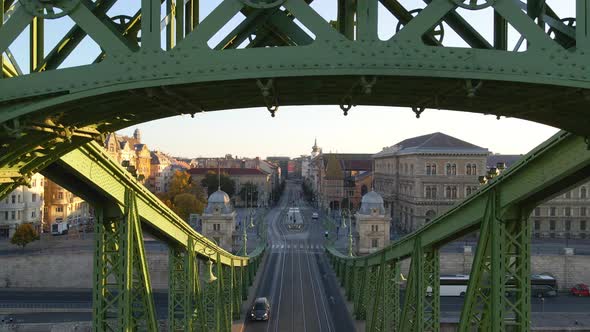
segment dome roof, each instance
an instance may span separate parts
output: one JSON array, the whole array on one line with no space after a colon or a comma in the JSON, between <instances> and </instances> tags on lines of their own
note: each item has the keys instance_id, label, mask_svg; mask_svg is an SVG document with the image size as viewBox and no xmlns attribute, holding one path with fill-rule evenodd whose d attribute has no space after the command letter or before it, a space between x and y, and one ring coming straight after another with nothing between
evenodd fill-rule
<instances>
[{"instance_id":1,"label":"dome roof","mask_svg":"<svg viewBox=\"0 0 590 332\"><path fill-rule=\"evenodd\" d=\"M208 199L208 203L222 203L226 204L230 202L230 199L227 193L219 189L218 190L211 194Z\"/></svg>"},{"instance_id":2,"label":"dome roof","mask_svg":"<svg viewBox=\"0 0 590 332\"><path fill-rule=\"evenodd\" d=\"M219 214L219 213L226 214L232 212L232 208L230 203L230 199L227 193L219 189L210 195L208 199L208 204L204 212L210 214L214 214L212 213Z\"/></svg>"},{"instance_id":3,"label":"dome roof","mask_svg":"<svg viewBox=\"0 0 590 332\"><path fill-rule=\"evenodd\" d=\"M367 215L376 214L383 215L385 214L384 203L383 199L380 194L372 190L363 196L361 202L361 207L358 213Z\"/></svg>"}]
</instances>

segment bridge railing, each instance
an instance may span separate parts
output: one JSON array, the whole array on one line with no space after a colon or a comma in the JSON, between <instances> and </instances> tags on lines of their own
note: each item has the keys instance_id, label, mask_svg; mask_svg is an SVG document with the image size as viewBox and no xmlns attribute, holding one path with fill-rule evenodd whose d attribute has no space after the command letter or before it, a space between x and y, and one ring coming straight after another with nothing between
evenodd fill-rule
<instances>
[{"instance_id":1,"label":"bridge railing","mask_svg":"<svg viewBox=\"0 0 590 332\"><path fill-rule=\"evenodd\" d=\"M340 252L332 245L326 247L331 262L348 298L354 305L354 313L357 319L367 319L368 331L438 331L440 327L439 276L439 250L443 245L471 232L479 231L479 237L459 326L460 331L479 329L498 331L511 330L526 331L530 330L530 245L531 227L528 218L533 208L541 202L550 198L584 180L590 175L590 152L585 139L565 132L560 132L524 156L521 161L483 187L475 194L433 221L380 251L361 257L349 257ZM402 261L409 258L410 262L407 280L402 280L400 265ZM405 283L404 306L400 306L400 287Z\"/></svg>"}]
</instances>

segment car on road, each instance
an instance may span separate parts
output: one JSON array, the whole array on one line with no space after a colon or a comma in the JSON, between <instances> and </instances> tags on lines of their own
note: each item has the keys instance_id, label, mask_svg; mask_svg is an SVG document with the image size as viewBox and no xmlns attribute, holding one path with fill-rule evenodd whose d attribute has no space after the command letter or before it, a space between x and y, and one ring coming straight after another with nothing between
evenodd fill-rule
<instances>
[{"instance_id":1,"label":"car on road","mask_svg":"<svg viewBox=\"0 0 590 332\"><path fill-rule=\"evenodd\" d=\"M588 285L581 283L577 284L571 288L570 293L575 296L580 296L580 297L584 296L585 297L589 297L590 295L590 290Z\"/></svg>"},{"instance_id":2,"label":"car on road","mask_svg":"<svg viewBox=\"0 0 590 332\"><path fill-rule=\"evenodd\" d=\"M319 216L317 212L313 212L312 215L312 219L314 220L318 220Z\"/></svg>"},{"instance_id":3,"label":"car on road","mask_svg":"<svg viewBox=\"0 0 590 332\"><path fill-rule=\"evenodd\" d=\"M252 308L250 314L250 319L253 320L259 320L268 321L270 318L270 304L267 298L265 297L260 297L255 300L252 306Z\"/></svg>"},{"instance_id":4,"label":"car on road","mask_svg":"<svg viewBox=\"0 0 590 332\"><path fill-rule=\"evenodd\" d=\"M534 297L542 298L547 297L553 297L557 296L557 290L554 288L548 285L538 285L535 284L531 285L531 295Z\"/></svg>"}]
</instances>

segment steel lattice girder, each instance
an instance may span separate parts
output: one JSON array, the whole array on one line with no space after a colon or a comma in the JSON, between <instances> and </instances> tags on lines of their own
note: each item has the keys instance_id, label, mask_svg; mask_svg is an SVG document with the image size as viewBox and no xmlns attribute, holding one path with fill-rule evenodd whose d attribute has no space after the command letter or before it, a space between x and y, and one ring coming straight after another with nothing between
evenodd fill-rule
<instances>
[{"instance_id":1,"label":"steel lattice girder","mask_svg":"<svg viewBox=\"0 0 590 332\"><path fill-rule=\"evenodd\" d=\"M366 292L375 299L373 306L381 310L373 290L365 288L369 271L382 266L385 261L395 265L400 260L411 256L411 265L406 290L404 305L400 316L394 312L391 316L397 320L385 322L390 330L407 331L436 331L440 330L439 275L438 247L472 231L480 230L480 238L473 264L465 305L462 313L460 331L469 331L473 329L500 331L510 329L525 331L530 330L530 225L528 217L532 208L542 201L546 200L586 179L590 173L590 154L584 139L565 133L559 133L532 151L502 175L494 179L478 193L424 227L382 250L361 258L351 258L330 247L326 247L336 270L342 264L353 267L354 275L346 274L349 284L345 284L347 295L352 297L357 318L364 319ZM374 312L369 322L371 330L378 330L384 325L379 312ZM394 297L400 296L395 279L389 279L387 284L392 284ZM432 297L427 297L426 292L429 287L432 291ZM382 287L378 281L377 288Z\"/></svg>"},{"instance_id":2,"label":"steel lattice girder","mask_svg":"<svg viewBox=\"0 0 590 332\"><path fill-rule=\"evenodd\" d=\"M456 110L517 117L551 125L582 135L590 134L587 106L590 71L586 54L590 46L590 36L585 30L566 25L548 6L535 6L532 0L523 5L516 0L496 0L487 2L494 8L497 17L491 22L497 38L490 43L456 11L458 0L425 0L425 8L413 19L409 10L394 0L379 0L401 23L400 30L389 40L381 41L377 35L377 0L334 2L338 7L337 21L331 25L308 5L310 0L287 0L271 8L253 8L242 0L225 0L199 23L197 0L190 0L183 6L172 0L166 0L166 51L160 48L160 0L143 0L139 11L123 24L104 14L116 0L75 0L80 3L65 12L76 24L46 57L42 56L42 21L19 3L31 4L34 0L4 1L4 12L12 14L0 28L0 51L5 51L24 28L32 24L38 26L30 45L31 67L39 72L0 80L0 170L19 172L25 177L42 169L48 162L99 135L141 122L174 115L233 108L263 106L319 104L384 105ZM56 70L87 34L105 51L89 65ZM445 47L431 30L443 20L471 47ZM528 46L525 52L505 51L508 23L520 33ZM243 23L223 37L219 47L206 44L238 12L246 17ZM577 0L576 26L585 28L590 12L585 0ZM65 128L69 131L84 128L95 131L93 135L72 141L57 128ZM238 41L253 33L257 36L246 49L235 49ZM54 126L41 133L37 127L50 121ZM15 186L0 185L0 196ZM294 23L295 18L310 31L311 36ZM22 181L11 176L1 181ZM141 46L135 36L141 32ZM554 32L554 36L547 33L546 28Z\"/></svg>"},{"instance_id":3,"label":"steel lattice girder","mask_svg":"<svg viewBox=\"0 0 590 332\"><path fill-rule=\"evenodd\" d=\"M155 309L144 246L135 193L130 190L125 191L125 207L123 217L115 218L105 218L104 209L98 208L96 228L97 233L95 259L93 302L93 325L96 331L112 331L116 330L125 331L146 330L153 331L157 330Z\"/></svg>"}]
</instances>

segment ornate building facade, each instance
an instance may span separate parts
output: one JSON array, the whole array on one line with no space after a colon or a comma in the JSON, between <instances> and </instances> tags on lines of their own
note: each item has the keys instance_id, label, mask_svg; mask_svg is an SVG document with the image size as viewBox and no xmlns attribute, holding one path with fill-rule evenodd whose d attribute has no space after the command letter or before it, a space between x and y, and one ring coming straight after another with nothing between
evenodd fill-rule
<instances>
[{"instance_id":1,"label":"ornate building facade","mask_svg":"<svg viewBox=\"0 0 590 332\"><path fill-rule=\"evenodd\" d=\"M486 174L486 162L489 154L488 150L442 133L434 133L404 140L390 147L385 148L373 156L375 172L374 178L376 191L384 198L385 207L391 217L396 232L409 232L429 222L446 211L455 203L467 197L477 190L479 186L478 176Z\"/></svg>"},{"instance_id":2,"label":"ornate building facade","mask_svg":"<svg viewBox=\"0 0 590 332\"><path fill-rule=\"evenodd\" d=\"M58 222L66 222L71 226L79 226L92 224L94 220L93 211L89 204L77 196L55 183L46 179L45 182L44 195L45 199L43 219L43 226L44 232L49 232L53 223Z\"/></svg>"},{"instance_id":3,"label":"ornate building facade","mask_svg":"<svg viewBox=\"0 0 590 332\"><path fill-rule=\"evenodd\" d=\"M44 178L41 174L37 173L31 177L30 187L24 185L17 188L4 199L0 201L0 239L4 239L11 238L19 225L28 223L33 225L39 234L42 228L44 197Z\"/></svg>"},{"instance_id":4,"label":"ornate building facade","mask_svg":"<svg viewBox=\"0 0 590 332\"><path fill-rule=\"evenodd\" d=\"M207 205L202 216L202 234L207 237L226 250L231 252L233 245L233 234L235 230L235 223L236 213L231 204L229 196L223 190L218 190L209 196Z\"/></svg>"},{"instance_id":5,"label":"ornate building facade","mask_svg":"<svg viewBox=\"0 0 590 332\"><path fill-rule=\"evenodd\" d=\"M376 191L371 191L363 195L360 208L355 216L356 222L356 231L358 235L357 254L369 254L379 250L390 244L390 218L386 213L384 206L384 202L381 196Z\"/></svg>"}]
</instances>

